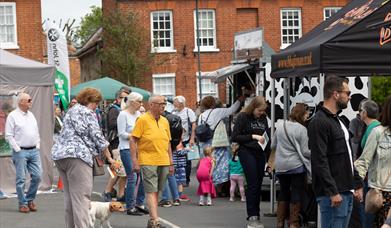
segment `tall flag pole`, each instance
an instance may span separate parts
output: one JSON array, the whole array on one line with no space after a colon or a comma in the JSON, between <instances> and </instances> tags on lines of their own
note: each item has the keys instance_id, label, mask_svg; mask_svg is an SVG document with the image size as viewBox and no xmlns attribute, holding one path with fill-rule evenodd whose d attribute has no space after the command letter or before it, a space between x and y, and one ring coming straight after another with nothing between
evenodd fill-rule
<instances>
[{"instance_id":1,"label":"tall flag pole","mask_svg":"<svg viewBox=\"0 0 391 228\"><path fill-rule=\"evenodd\" d=\"M45 21L46 26L45 30L47 34L47 41L48 63L49 65L53 65L56 67L55 84L55 88L59 95L59 97L65 109L67 108L69 103L70 97L70 77L69 62L68 55L67 42L66 38L64 34L56 24L52 24L50 20Z\"/></svg>"}]
</instances>

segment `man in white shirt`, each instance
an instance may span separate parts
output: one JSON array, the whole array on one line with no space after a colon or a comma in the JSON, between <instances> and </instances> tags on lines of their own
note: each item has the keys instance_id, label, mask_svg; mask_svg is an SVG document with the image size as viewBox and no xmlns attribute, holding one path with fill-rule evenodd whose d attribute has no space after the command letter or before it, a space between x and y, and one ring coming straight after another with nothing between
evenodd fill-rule
<instances>
[{"instance_id":1,"label":"man in white shirt","mask_svg":"<svg viewBox=\"0 0 391 228\"><path fill-rule=\"evenodd\" d=\"M19 204L19 212L24 213L34 212L37 211L37 207L33 201L35 199L39 184L41 180L41 163L39 149L40 138L38 128L37 122L33 114L29 110L32 105L32 100L29 94L25 93L20 93L18 96L18 107L8 115L5 128L5 137L12 148L13 152L12 158L16 171L16 187ZM26 171L28 171L31 176L31 180L29 188L25 195L25 189Z\"/></svg>"}]
</instances>

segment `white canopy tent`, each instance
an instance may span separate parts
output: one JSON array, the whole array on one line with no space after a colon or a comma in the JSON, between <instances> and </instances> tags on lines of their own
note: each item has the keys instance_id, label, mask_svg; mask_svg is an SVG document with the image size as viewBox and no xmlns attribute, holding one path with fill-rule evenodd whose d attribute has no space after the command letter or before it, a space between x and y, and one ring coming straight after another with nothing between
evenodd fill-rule
<instances>
[{"instance_id":1,"label":"white canopy tent","mask_svg":"<svg viewBox=\"0 0 391 228\"><path fill-rule=\"evenodd\" d=\"M51 188L53 181L53 163L51 159L51 150L53 142L54 116L53 106L54 86L54 81L55 67L21 57L1 49L0 50L0 98L4 98L0 102L0 112L3 118L0 118L0 140L4 138L4 123L7 113L11 109L5 110L5 107L16 107L14 96L21 92L25 92L31 95L33 101L31 110L37 119L41 141L40 146L40 150L42 166L42 178L40 190L46 190ZM0 189L5 192L10 193L15 193L15 170L12 161L12 157L2 156L0 159ZM6 151L0 151L0 155L6 154ZM0 150L4 150L4 147L0 147Z\"/></svg>"}]
</instances>

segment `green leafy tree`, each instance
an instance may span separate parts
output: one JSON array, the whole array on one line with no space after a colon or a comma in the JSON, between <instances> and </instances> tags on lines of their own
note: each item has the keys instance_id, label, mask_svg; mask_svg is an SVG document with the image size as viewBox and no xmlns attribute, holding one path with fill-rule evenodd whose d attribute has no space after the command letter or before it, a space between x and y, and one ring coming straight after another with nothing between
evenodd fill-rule
<instances>
[{"instance_id":1,"label":"green leafy tree","mask_svg":"<svg viewBox=\"0 0 391 228\"><path fill-rule=\"evenodd\" d=\"M144 73L150 69L153 56L147 50L147 32L141 25L138 14L131 12L121 13L118 11L113 11L103 18L104 40L104 48L99 51L103 64L102 75L108 75L120 81L129 85L135 85Z\"/></svg>"},{"instance_id":2,"label":"green leafy tree","mask_svg":"<svg viewBox=\"0 0 391 228\"><path fill-rule=\"evenodd\" d=\"M379 104L383 104L383 103L388 96L391 95L391 76L384 76L382 77L373 77L371 78L372 86L372 99Z\"/></svg>"},{"instance_id":3,"label":"green leafy tree","mask_svg":"<svg viewBox=\"0 0 391 228\"><path fill-rule=\"evenodd\" d=\"M75 39L80 46L84 45L86 41L87 42L91 35L93 35L97 29L98 30L103 24L103 16L102 9L99 7L95 6L91 6L90 9L91 9L91 13L86 14L82 19L80 25L75 34Z\"/></svg>"}]
</instances>

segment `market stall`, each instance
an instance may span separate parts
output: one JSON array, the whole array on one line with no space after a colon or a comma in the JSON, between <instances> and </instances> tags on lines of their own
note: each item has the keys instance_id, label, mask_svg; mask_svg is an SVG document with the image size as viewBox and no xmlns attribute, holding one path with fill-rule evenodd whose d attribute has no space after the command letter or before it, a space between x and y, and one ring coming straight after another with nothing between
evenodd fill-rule
<instances>
[{"instance_id":1,"label":"market stall","mask_svg":"<svg viewBox=\"0 0 391 228\"><path fill-rule=\"evenodd\" d=\"M41 145L40 152L43 172L40 190L46 190L51 188L53 181L53 163L51 159L51 149L53 141L54 117L53 105L54 83L54 79L55 67L21 57L13 54L4 50L0 49L0 142L0 189L8 193L15 193L15 169L11 159L12 152L4 139L5 122L8 113L17 107L16 100L17 93L24 92L30 94L33 103L31 110L37 120L40 134Z\"/></svg>"}]
</instances>

